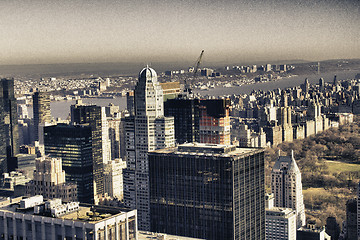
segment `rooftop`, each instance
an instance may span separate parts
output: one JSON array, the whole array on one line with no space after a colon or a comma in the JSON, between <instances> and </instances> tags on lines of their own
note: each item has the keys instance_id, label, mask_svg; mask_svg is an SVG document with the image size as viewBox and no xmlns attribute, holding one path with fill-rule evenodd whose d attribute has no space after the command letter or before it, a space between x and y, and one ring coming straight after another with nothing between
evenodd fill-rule
<instances>
[{"instance_id":1,"label":"rooftop","mask_svg":"<svg viewBox=\"0 0 360 240\"><path fill-rule=\"evenodd\" d=\"M292 216L295 215L295 211L293 209L287 208L272 207L271 209L266 209L266 216L280 216L285 217L287 218Z\"/></svg>"},{"instance_id":2,"label":"rooftop","mask_svg":"<svg viewBox=\"0 0 360 240\"><path fill-rule=\"evenodd\" d=\"M96 223L101 221L112 217L116 215L120 215L131 210L114 207L102 206L87 204L81 204L77 210L64 214L58 217L53 217L47 212L43 212L39 214L35 214L34 211L36 206L45 206L45 203L38 204L34 207L24 208L20 208L20 201L25 198L21 197L9 200L10 199L0 199L0 212L4 212L21 213L29 215L50 217L51 218L65 219L70 220L83 222Z\"/></svg>"},{"instance_id":3,"label":"rooftop","mask_svg":"<svg viewBox=\"0 0 360 240\"><path fill-rule=\"evenodd\" d=\"M255 152L264 151L260 148L237 148L236 146L232 145L209 144L201 143L185 143L175 147L162 149L151 151L154 153L165 154L188 155L202 155L211 156L234 157L241 157L246 156Z\"/></svg>"},{"instance_id":4,"label":"rooftop","mask_svg":"<svg viewBox=\"0 0 360 240\"><path fill-rule=\"evenodd\" d=\"M192 238L188 237L171 235L167 234L150 232L139 231L138 234L138 240L158 240L162 239L171 240L201 240L197 238Z\"/></svg>"}]
</instances>

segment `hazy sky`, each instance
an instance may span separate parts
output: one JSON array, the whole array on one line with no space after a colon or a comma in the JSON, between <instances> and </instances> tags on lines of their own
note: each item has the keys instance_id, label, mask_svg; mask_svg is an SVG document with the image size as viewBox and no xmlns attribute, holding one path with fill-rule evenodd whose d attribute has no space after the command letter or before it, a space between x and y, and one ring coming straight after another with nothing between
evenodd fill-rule
<instances>
[{"instance_id":1,"label":"hazy sky","mask_svg":"<svg viewBox=\"0 0 360 240\"><path fill-rule=\"evenodd\" d=\"M91 62L135 61L140 62L185 61L194 62L204 48L206 61L233 62L297 59L318 60L341 58L360 58L360 1L332 0L250 0L246 1L226 0L124 0L118 1L110 0L0 0L0 64Z\"/></svg>"}]
</instances>

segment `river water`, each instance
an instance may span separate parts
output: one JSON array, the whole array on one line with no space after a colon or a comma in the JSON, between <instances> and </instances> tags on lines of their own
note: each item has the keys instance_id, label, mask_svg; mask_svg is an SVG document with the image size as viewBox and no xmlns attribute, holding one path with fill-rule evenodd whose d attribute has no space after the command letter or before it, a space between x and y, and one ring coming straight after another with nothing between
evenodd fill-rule
<instances>
[{"instance_id":1,"label":"river water","mask_svg":"<svg viewBox=\"0 0 360 240\"><path fill-rule=\"evenodd\" d=\"M299 76L294 76L289 78L285 78L275 81L266 82L262 83L251 84L240 86L235 86L228 88L222 87L218 87L213 89L205 90L194 90L194 93L199 93L203 96L207 95L212 96L217 96L247 94L251 93L254 90L262 90L266 91L275 89L279 88L282 89L290 87L298 86L304 82L305 78L308 78L310 84L318 84L319 78L324 78L325 82L332 82L336 74L338 80L353 79L356 74L360 73L359 69L354 71L343 71L335 72L320 74L303 75Z\"/></svg>"},{"instance_id":2,"label":"river water","mask_svg":"<svg viewBox=\"0 0 360 240\"><path fill-rule=\"evenodd\" d=\"M70 106L76 103L76 101L74 100L69 100L65 101L66 100L62 101L51 102L50 106L52 115L54 118L58 118L65 119L69 116L70 112ZM112 99L92 98L86 98L82 99L82 102L88 104L92 104L100 106L107 106L111 103L120 107L120 109L126 109L126 97L117 97Z\"/></svg>"},{"instance_id":3,"label":"river water","mask_svg":"<svg viewBox=\"0 0 360 240\"><path fill-rule=\"evenodd\" d=\"M254 90L265 90L263 91L271 90L279 88L281 89L291 87L298 86L304 82L305 78L308 78L311 84L317 84L320 77L324 78L325 82L332 82L334 78L334 75L336 75L338 80L349 79L353 79L360 71L356 70L357 71L346 71L327 73L317 75L317 74L306 75L290 77L291 78L284 78L277 81L266 82L233 87L229 88L218 87L213 89L207 90L194 90L194 93L199 93L203 96L207 95L212 96L216 96L247 94ZM53 118L58 118L65 119L69 116L70 110L70 106L75 103L75 99L70 101L57 101L51 103L51 110ZM84 103L94 104L101 106L107 106L111 103L120 106L120 110L126 109L126 97L117 97L113 99L89 98L82 99Z\"/></svg>"}]
</instances>

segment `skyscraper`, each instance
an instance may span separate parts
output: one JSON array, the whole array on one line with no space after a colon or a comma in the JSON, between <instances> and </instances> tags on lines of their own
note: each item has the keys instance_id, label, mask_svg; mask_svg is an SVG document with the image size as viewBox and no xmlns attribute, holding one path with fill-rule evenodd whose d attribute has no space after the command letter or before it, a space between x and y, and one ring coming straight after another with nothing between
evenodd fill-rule
<instances>
[{"instance_id":1,"label":"skyscraper","mask_svg":"<svg viewBox=\"0 0 360 240\"><path fill-rule=\"evenodd\" d=\"M302 188L301 175L300 171L295 161L293 154L290 156L279 156L277 161L276 161L272 170L271 177L272 184L271 185L275 200L275 207L291 208L295 210L296 214L297 222L296 224L298 228L306 224L305 217L305 210L303 200Z\"/></svg>"},{"instance_id":2,"label":"skyscraper","mask_svg":"<svg viewBox=\"0 0 360 240\"><path fill-rule=\"evenodd\" d=\"M94 189L93 164L92 132L91 126L79 125L74 126L63 124L59 124L54 126L49 126L44 128L44 136L45 154L48 154L53 157L58 157L62 159L62 167L65 172L65 178L67 182L72 182L77 185L78 193L78 199L80 202L93 203L96 193Z\"/></svg>"},{"instance_id":3,"label":"skyscraper","mask_svg":"<svg viewBox=\"0 0 360 240\"><path fill-rule=\"evenodd\" d=\"M274 202L273 194L267 194L265 198L266 198L266 240L296 240L296 215L295 210L287 208L282 208L274 207Z\"/></svg>"},{"instance_id":4,"label":"skyscraper","mask_svg":"<svg viewBox=\"0 0 360 240\"><path fill-rule=\"evenodd\" d=\"M104 168L103 169L104 160L107 162L108 159L104 159L104 151L108 153L111 151L110 146L106 149L104 149L103 141L104 137L103 134L106 130L108 135L108 129L103 129L103 123L104 119L103 114L105 114L100 106L92 105L83 105L80 103L76 104L71 106L71 122L74 124L87 124L91 127L92 139L92 157L93 163L92 170L93 168L94 187L94 191L98 196L102 196L105 192L104 191L104 178L103 174Z\"/></svg>"},{"instance_id":5,"label":"skyscraper","mask_svg":"<svg viewBox=\"0 0 360 240\"><path fill-rule=\"evenodd\" d=\"M200 122L199 113L199 108L200 100L198 99L174 98L176 99L168 99L164 104L164 110L165 116L174 116L175 137L176 141L180 144L187 142L200 142L199 129L199 120Z\"/></svg>"},{"instance_id":6,"label":"skyscraper","mask_svg":"<svg viewBox=\"0 0 360 240\"><path fill-rule=\"evenodd\" d=\"M1 140L0 147L0 174L14 170L16 165L13 158L19 151L18 140L19 140L18 125L17 104L16 99L14 93L14 79L1 79L0 88L0 136Z\"/></svg>"},{"instance_id":7,"label":"skyscraper","mask_svg":"<svg viewBox=\"0 0 360 240\"><path fill-rule=\"evenodd\" d=\"M179 98L167 100L164 105L165 109L165 116L173 116L175 120L175 136L177 143L181 144L187 142L195 142L219 144L230 144L231 141L230 136L230 118L229 114L230 106L230 99L207 99L185 98L179 97Z\"/></svg>"},{"instance_id":8,"label":"skyscraper","mask_svg":"<svg viewBox=\"0 0 360 240\"><path fill-rule=\"evenodd\" d=\"M124 170L124 201L125 205L138 210L139 228L143 230L150 230L149 194L149 182L148 151L152 151L161 148L174 146L175 142L174 137L174 121L173 117L164 117L163 100L163 92L157 78L157 74L153 69L146 67L139 73L139 77L134 92L134 116L127 117L125 120L126 144L126 149L127 169Z\"/></svg>"},{"instance_id":9,"label":"skyscraper","mask_svg":"<svg viewBox=\"0 0 360 240\"><path fill-rule=\"evenodd\" d=\"M231 141L230 128L231 128L229 111L230 113L230 99L209 99L205 100L200 100L200 122L199 126L200 142L203 143L221 144L230 145Z\"/></svg>"},{"instance_id":10,"label":"skyscraper","mask_svg":"<svg viewBox=\"0 0 360 240\"><path fill-rule=\"evenodd\" d=\"M47 93L41 92L35 92L33 96L33 110L34 130L34 141L39 141L40 136L39 135L39 125L41 124L50 123L51 121L50 99L50 98Z\"/></svg>"},{"instance_id":11,"label":"skyscraper","mask_svg":"<svg viewBox=\"0 0 360 240\"><path fill-rule=\"evenodd\" d=\"M196 143L187 143L174 147L149 152L150 193L151 231L204 239L224 240L255 239L261 240L265 239L265 206L264 183L264 150L252 148L238 148L234 146Z\"/></svg>"}]
</instances>

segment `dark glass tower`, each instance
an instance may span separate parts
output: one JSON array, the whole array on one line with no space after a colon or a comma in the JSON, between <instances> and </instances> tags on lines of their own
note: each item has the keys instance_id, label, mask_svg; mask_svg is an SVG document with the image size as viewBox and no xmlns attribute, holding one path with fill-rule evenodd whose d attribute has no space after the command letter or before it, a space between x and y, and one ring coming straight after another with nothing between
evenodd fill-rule
<instances>
[{"instance_id":1,"label":"dark glass tower","mask_svg":"<svg viewBox=\"0 0 360 240\"><path fill-rule=\"evenodd\" d=\"M174 116L175 137L176 141L180 144L188 142L200 142L199 131L199 105L200 99L191 99L177 98L175 99L168 99L164 104L164 116Z\"/></svg>"},{"instance_id":2,"label":"dark glass tower","mask_svg":"<svg viewBox=\"0 0 360 240\"><path fill-rule=\"evenodd\" d=\"M1 137L0 146L0 174L14 170L17 164L14 162L15 158L12 158L19 152L18 139L19 141L18 125L17 104L16 99L14 95L14 79L1 79L0 90L0 139Z\"/></svg>"},{"instance_id":3,"label":"dark glass tower","mask_svg":"<svg viewBox=\"0 0 360 240\"><path fill-rule=\"evenodd\" d=\"M101 106L91 105L80 105L76 104L71 106L71 122L74 124L87 124L91 127L92 135L92 149L93 169L94 185L95 183L94 190L96 195L100 196L104 195L104 178L103 174L104 170L103 165L102 133L101 110Z\"/></svg>"},{"instance_id":4,"label":"dark glass tower","mask_svg":"<svg viewBox=\"0 0 360 240\"><path fill-rule=\"evenodd\" d=\"M261 240L265 239L264 159L264 150L252 148L237 148L233 146L207 144L190 143L181 145L177 148L170 148L149 152L150 190L150 205L151 231L204 239L232 239L252 239Z\"/></svg>"},{"instance_id":5,"label":"dark glass tower","mask_svg":"<svg viewBox=\"0 0 360 240\"><path fill-rule=\"evenodd\" d=\"M44 128L44 137L45 153L53 157L62 157L62 167L65 172L66 182L72 182L77 184L78 194L78 200L81 202L90 203L94 203L93 169L92 148L92 132L90 126L80 125L74 126L62 124L59 124L55 126L49 126Z\"/></svg>"},{"instance_id":6,"label":"dark glass tower","mask_svg":"<svg viewBox=\"0 0 360 240\"><path fill-rule=\"evenodd\" d=\"M35 92L33 96L33 109L34 129L34 139L35 141L39 141L39 124L47 122L48 123L52 122L51 121L50 99L50 98L47 93L39 92Z\"/></svg>"}]
</instances>

